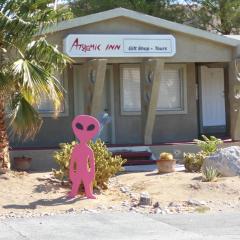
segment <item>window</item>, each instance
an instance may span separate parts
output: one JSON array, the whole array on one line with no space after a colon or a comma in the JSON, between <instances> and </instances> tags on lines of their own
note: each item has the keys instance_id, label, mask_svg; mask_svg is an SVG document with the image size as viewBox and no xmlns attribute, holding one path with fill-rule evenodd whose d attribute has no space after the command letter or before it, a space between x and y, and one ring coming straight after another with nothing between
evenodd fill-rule
<instances>
[{"instance_id":1,"label":"window","mask_svg":"<svg viewBox=\"0 0 240 240\"><path fill-rule=\"evenodd\" d=\"M140 69L139 65L122 65L120 69L121 92L121 111L123 114L125 113L140 114L141 109L140 88Z\"/></svg>"},{"instance_id":2,"label":"window","mask_svg":"<svg viewBox=\"0 0 240 240\"><path fill-rule=\"evenodd\" d=\"M160 83L158 100L157 105L157 114L177 114L186 113L187 109L186 81L186 66L179 64L169 64L165 65L165 69L162 76ZM140 65L122 65L120 68L121 92L121 110L122 114L141 114L141 102L140 79Z\"/></svg>"},{"instance_id":3,"label":"window","mask_svg":"<svg viewBox=\"0 0 240 240\"><path fill-rule=\"evenodd\" d=\"M41 103L36 106L36 108L39 112L41 115L46 116L52 116L52 115L54 111L54 107L53 103L48 97L46 94L43 94ZM60 108L60 116L67 115L68 115L67 110L67 97L65 93L64 100ZM64 87L66 91L67 89L67 81L65 79L67 78L64 76L62 76L60 80L61 83Z\"/></svg>"},{"instance_id":4,"label":"window","mask_svg":"<svg viewBox=\"0 0 240 240\"><path fill-rule=\"evenodd\" d=\"M163 76L160 83L159 94L157 106L157 110L160 111L184 111L185 109L185 102L186 104L185 97L185 70L183 66L179 65L174 65L172 66L168 65L170 66L166 66Z\"/></svg>"}]
</instances>

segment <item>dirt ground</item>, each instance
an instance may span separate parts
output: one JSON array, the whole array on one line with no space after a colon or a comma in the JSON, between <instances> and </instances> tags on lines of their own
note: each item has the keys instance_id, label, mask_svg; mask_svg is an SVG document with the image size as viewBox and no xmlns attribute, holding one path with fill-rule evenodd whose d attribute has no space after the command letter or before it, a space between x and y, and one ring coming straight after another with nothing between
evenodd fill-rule
<instances>
[{"instance_id":1,"label":"dirt ground","mask_svg":"<svg viewBox=\"0 0 240 240\"><path fill-rule=\"evenodd\" d=\"M197 211L201 212L210 211L214 212L219 211L240 211L240 177L219 178L217 182L202 182L200 173L194 173L178 172L160 175L155 172L125 173L119 175L111 179L109 185L109 189L102 191L95 191L96 200L88 200L83 196L79 196L73 199L65 198L69 190L69 186L61 186L60 182L55 182L51 177L51 173L42 173L10 172L0 176L0 217L20 217L40 215L48 215L73 212L102 211L108 210L115 211L132 211L148 213L163 213L161 214L174 213L193 212ZM152 199L152 206L138 206L139 198L141 192L148 192Z\"/></svg>"}]
</instances>

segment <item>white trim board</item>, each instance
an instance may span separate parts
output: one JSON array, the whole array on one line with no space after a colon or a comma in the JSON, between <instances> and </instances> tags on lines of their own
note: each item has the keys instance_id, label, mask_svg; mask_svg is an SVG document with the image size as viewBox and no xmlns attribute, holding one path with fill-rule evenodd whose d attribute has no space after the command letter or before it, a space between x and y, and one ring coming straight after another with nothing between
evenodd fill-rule
<instances>
[{"instance_id":1,"label":"white trim board","mask_svg":"<svg viewBox=\"0 0 240 240\"><path fill-rule=\"evenodd\" d=\"M116 8L111 10L110 10L85 16L76 18L69 20L63 21L52 26L47 28L41 33L38 35L61 31L77 27L83 26L89 24L103 21L119 17L126 17L137 21L146 23L155 26L171 30L177 32L188 34L197 37L209 40L231 46L236 47L240 44L239 40L220 35L192 27L186 25L173 22L134 11L123 8Z\"/></svg>"}]
</instances>

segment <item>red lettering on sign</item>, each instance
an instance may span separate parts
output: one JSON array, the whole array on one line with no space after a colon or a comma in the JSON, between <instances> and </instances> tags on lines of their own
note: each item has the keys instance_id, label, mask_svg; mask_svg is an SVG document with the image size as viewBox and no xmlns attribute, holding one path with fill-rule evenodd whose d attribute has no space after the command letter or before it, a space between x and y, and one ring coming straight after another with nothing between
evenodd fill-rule
<instances>
[{"instance_id":1,"label":"red lettering on sign","mask_svg":"<svg viewBox=\"0 0 240 240\"><path fill-rule=\"evenodd\" d=\"M71 49L71 51L73 47L76 47L76 50L79 46L78 38L76 38L72 45Z\"/></svg>"},{"instance_id":2,"label":"red lettering on sign","mask_svg":"<svg viewBox=\"0 0 240 240\"><path fill-rule=\"evenodd\" d=\"M71 51L74 47L77 51L78 50L85 52L95 50L100 51L101 49L101 44L82 44L80 43L78 38L76 38L73 43L71 47Z\"/></svg>"},{"instance_id":3,"label":"red lettering on sign","mask_svg":"<svg viewBox=\"0 0 240 240\"><path fill-rule=\"evenodd\" d=\"M121 45L113 44L109 44L107 45L105 50L119 50L121 47Z\"/></svg>"}]
</instances>

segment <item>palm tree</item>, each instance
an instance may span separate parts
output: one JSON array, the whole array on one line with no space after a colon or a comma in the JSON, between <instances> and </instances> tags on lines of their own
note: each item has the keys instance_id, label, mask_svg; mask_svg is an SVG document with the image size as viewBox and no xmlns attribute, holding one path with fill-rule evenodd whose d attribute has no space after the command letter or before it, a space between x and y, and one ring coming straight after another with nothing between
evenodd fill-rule
<instances>
[{"instance_id":1,"label":"palm tree","mask_svg":"<svg viewBox=\"0 0 240 240\"><path fill-rule=\"evenodd\" d=\"M51 0L0 0L0 170L6 168L10 168L9 153L9 141L7 127L10 129L9 134L17 135L23 139L33 138L40 128L42 123L42 119L36 109L36 106L41 103L43 95L48 97L53 101L56 114L59 110L63 98L64 90L58 80L54 75L57 72L61 71L71 60L59 51L56 46L50 44L42 33L42 30L50 24L70 16L66 10L61 8L55 9L50 6Z\"/></svg>"}]
</instances>

